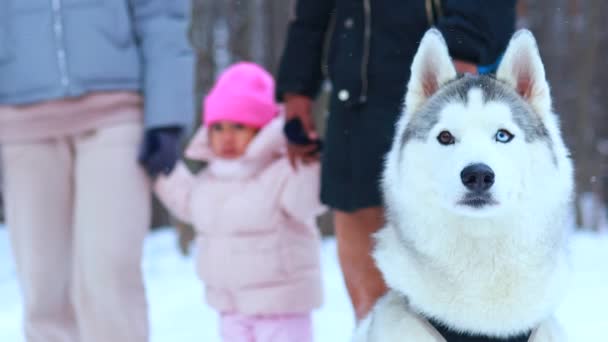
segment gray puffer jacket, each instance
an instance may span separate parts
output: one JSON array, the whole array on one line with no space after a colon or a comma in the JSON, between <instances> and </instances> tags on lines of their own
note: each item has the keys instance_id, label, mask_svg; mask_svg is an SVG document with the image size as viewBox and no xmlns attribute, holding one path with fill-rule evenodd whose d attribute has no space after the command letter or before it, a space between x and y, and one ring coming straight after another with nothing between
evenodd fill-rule
<instances>
[{"instance_id":1,"label":"gray puffer jacket","mask_svg":"<svg viewBox=\"0 0 608 342\"><path fill-rule=\"evenodd\" d=\"M134 90L143 93L145 100L145 121L148 128L168 126L186 126L190 124L193 112L193 56L187 37L187 28L189 17L189 0L0 0L0 104L8 105L31 104L46 100L79 96L90 92L113 90Z\"/></svg>"}]
</instances>

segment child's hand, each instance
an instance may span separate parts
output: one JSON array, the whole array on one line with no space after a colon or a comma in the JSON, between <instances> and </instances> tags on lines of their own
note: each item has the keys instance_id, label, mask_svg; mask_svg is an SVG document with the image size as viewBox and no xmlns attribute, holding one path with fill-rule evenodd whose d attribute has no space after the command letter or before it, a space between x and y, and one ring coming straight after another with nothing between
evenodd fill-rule
<instances>
[{"instance_id":1,"label":"child's hand","mask_svg":"<svg viewBox=\"0 0 608 342\"><path fill-rule=\"evenodd\" d=\"M146 131L139 155L138 159L140 163L146 170L150 177L155 178L161 173L168 175L174 168L180 155L180 148L181 128L177 127L163 127L151 129Z\"/></svg>"},{"instance_id":2,"label":"child's hand","mask_svg":"<svg viewBox=\"0 0 608 342\"><path fill-rule=\"evenodd\" d=\"M310 140L314 140L318 138L312 114L312 99L308 96L296 94L285 94L285 112L287 121L296 117L300 119L304 130Z\"/></svg>"},{"instance_id":3,"label":"child's hand","mask_svg":"<svg viewBox=\"0 0 608 342\"><path fill-rule=\"evenodd\" d=\"M298 117L288 120L283 127L283 131L288 141L288 151L295 155L299 156L305 164L319 160L319 154L322 147L322 143L320 139L310 139L304 129L302 122ZM293 168L296 169L296 165L295 158L290 158L290 161Z\"/></svg>"},{"instance_id":4,"label":"child's hand","mask_svg":"<svg viewBox=\"0 0 608 342\"><path fill-rule=\"evenodd\" d=\"M307 96L296 94L285 94L285 104L286 120L289 121L297 117L300 121L304 132L309 140L318 141L318 135L315 126L312 113L312 99ZM288 145L288 156L292 167L296 168L298 158L299 159L306 163L317 161L319 159L318 146L314 145L298 145L290 143Z\"/></svg>"}]
</instances>

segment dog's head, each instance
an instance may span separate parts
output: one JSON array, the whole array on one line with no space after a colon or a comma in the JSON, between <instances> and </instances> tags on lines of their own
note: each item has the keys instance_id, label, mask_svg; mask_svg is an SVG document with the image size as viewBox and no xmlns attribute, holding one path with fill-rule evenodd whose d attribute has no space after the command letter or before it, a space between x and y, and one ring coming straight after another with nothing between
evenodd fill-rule
<instances>
[{"instance_id":1,"label":"dog's head","mask_svg":"<svg viewBox=\"0 0 608 342\"><path fill-rule=\"evenodd\" d=\"M495 78L488 76L458 76L449 55L447 46L439 31L431 29L423 37L411 68L411 76L405 98L405 110L398 124L392 149L388 156L383 183L386 200L391 212L414 207L429 206L462 217L493 217L541 201L546 209L552 203L568 201L572 190L572 165L560 134L557 116L552 112L550 93L543 66L534 37L528 30L518 31L512 38L500 64Z\"/></svg>"}]
</instances>

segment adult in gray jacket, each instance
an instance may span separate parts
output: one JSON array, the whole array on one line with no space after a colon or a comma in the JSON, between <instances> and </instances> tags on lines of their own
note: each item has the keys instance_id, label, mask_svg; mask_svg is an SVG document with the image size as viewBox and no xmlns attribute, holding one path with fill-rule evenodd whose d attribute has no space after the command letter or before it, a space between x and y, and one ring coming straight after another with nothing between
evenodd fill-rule
<instances>
[{"instance_id":1,"label":"adult in gray jacket","mask_svg":"<svg viewBox=\"0 0 608 342\"><path fill-rule=\"evenodd\" d=\"M187 39L189 0L0 0L0 137L7 221L23 295L25 335L29 342L82 341L140 342L148 339L147 307L140 265L143 241L150 224L150 185L146 172L152 176L172 169L177 159L179 138L190 123L193 114L192 87L193 57Z\"/></svg>"}]
</instances>

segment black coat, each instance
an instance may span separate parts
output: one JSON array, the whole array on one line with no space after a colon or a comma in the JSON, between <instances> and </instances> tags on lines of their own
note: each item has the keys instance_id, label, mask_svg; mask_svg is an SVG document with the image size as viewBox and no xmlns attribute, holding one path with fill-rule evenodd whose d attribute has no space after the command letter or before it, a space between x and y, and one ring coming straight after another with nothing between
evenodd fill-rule
<instances>
[{"instance_id":1,"label":"black coat","mask_svg":"<svg viewBox=\"0 0 608 342\"><path fill-rule=\"evenodd\" d=\"M482 66L495 63L505 48L514 30L516 0L297 0L295 16L290 23L286 45L280 66L277 83L277 97L280 102L285 93L295 93L315 97L324 78L322 66L326 60L328 75L333 87L332 107L336 110L367 102L383 102L390 107L397 106L401 103L410 73L409 69L418 45L425 31L435 25L443 34L452 57ZM331 32L328 50L324 49L326 39ZM433 8L432 3L441 4L441 8Z\"/></svg>"}]
</instances>

